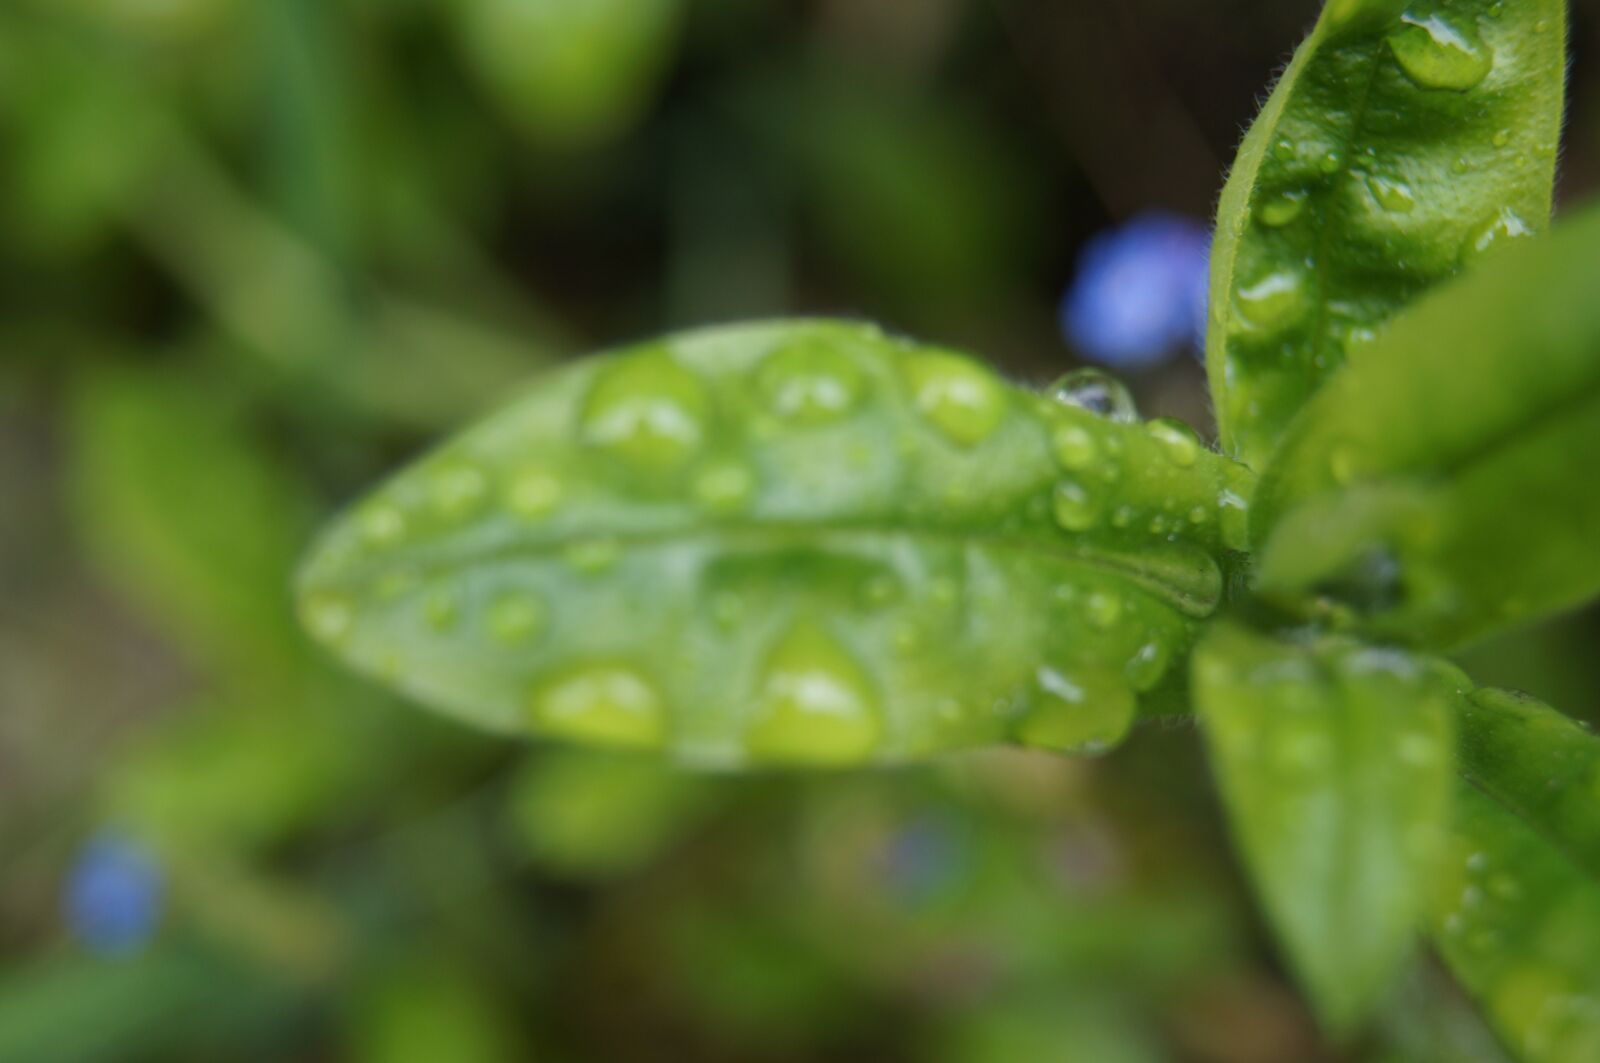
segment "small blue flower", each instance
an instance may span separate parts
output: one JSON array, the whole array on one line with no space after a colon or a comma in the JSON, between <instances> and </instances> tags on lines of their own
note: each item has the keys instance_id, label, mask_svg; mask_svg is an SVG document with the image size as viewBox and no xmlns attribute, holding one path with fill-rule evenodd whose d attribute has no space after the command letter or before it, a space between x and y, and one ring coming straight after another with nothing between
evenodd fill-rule
<instances>
[{"instance_id":1,"label":"small blue flower","mask_svg":"<svg viewBox=\"0 0 1600 1063\"><path fill-rule=\"evenodd\" d=\"M1092 238L1080 254L1075 280L1064 296L1061 308L1062 329L1070 342L1091 362L1117 368L1143 368L1161 363L1185 345L1203 343L1210 237L1209 229L1192 219L1163 212L1148 212Z\"/></svg>"},{"instance_id":2,"label":"small blue flower","mask_svg":"<svg viewBox=\"0 0 1600 1063\"><path fill-rule=\"evenodd\" d=\"M89 840L79 853L66 882L63 901L67 921L74 934L93 951L104 953L125 953L137 950L149 939L159 921L164 887L160 866L148 849L128 837L106 833Z\"/></svg>"}]
</instances>

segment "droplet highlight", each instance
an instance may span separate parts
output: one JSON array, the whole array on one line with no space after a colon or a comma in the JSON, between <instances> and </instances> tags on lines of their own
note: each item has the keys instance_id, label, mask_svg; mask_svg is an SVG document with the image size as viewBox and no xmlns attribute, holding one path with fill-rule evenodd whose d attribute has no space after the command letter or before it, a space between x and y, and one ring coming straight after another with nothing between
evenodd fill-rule
<instances>
[{"instance_id":1,"label":"droplet highlight","mask_svg":"<svg viewBox=\"0 0 1600 1063\"><path fill-rule=\"evenodd\" d=\"M1118 423L1135 423L1138 419L1138 412L1131 394L1125 385L1114 377L1098 369L1084 368L1062 375L1049 389L1049 395L1055 401L1064 405L1084 410L1104 419Z\"/></svg>"},{"instance_id":2,"label":"droplet highlight","mask_svg":"<svg viewBox=\"0 0 1600 1063\"><path fill-rule=\"evenodd\" d=\"M746 734L746 747L753 756L774 761L821 764L843 764L864 761L876 747L882 734L881 706L875 684L851 653L822 624L803 620L791 628L768 653L759 681L754 722Z\"/></svg>"}]
</instances>

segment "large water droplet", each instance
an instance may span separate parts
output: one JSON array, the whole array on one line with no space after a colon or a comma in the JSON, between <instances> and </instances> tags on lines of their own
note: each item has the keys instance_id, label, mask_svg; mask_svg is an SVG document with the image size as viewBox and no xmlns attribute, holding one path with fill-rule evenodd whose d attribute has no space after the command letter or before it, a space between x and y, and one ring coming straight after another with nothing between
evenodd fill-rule
<instances>
[{"instance_id":1,"label":"large water droplet","mask_svg":"<svg viewBox=\"0 0 1600 1063\"><path fill-rule=\"evenodd\" d=\"M653 352L625 357L601 370L584 403L579 422L580 436L586 444L608 452L644 472L674 471L698 450L704 441L712 403L705 386L696 375L664 353Z\"/></svg>"},{"instance_id":2,"label":"large water droplet","mask_svg":"<svg viewBox=\"0 0 1600 1063\"><path fill-rule=\"evenodd\" d=\"M1052 508L1056 523L1063 529L1070 532L1087 532L1100 523L1103 507L1100 498L1075 480L1066 479L1059 482L1054 489Z\"/></svg>"},{"instance_id":3,"label":"large water droplet","mask_svg":"<svg viewBox=\"0 0 1600 1063\"><path fill-rule=\"evenodd\" d=\"M1306 204L1307 196L1305 190L1290 190L1264 198L1257 209L1257 215L1262 224L1274 228L1286 226L1298 218L1303 212Z\"/></svg>"},{"instance_id":4,"label":"large water droplet","mask_svg":"<svg viewBox=\"0 0 1600 1063\"><path fill-rule=\"evenodd\" d=\"M1036 674L1026 710L1015 730L1017 740L1029 746L1073 754L1092 755L1105 752L1125 737L1130 729L1135 715L1136 699L1132 688L1118 677L1098 669L1076 669L1064 672L1044 666Z\"/></svg>"},{"instance_id":5,"label":"large water droplet","mask_svg":"<svg viewBox=\"0 0 1600 1063\"><path fill-rule=\"evenodd\" d=\"M777 761L831 764L857 762L871 755L882 734L882 720L878 694L870 677L852 655L823 625L803 620L791 628L770 651L761 674L756 717L746 736L746 747L755 757Z\"/></svg>"},{"instance_id":6,"label":"large water droplet","mask_svg":"<svg viewBox=\"0 0 1600 1063\"><path fill-rule=\"evenodd\" d=\"M1133 398L1127 387L1114 377L1098 369L1084 368L1067 373L1048 388L1051 397L1061 404L1085 410L1107 420L1118 423L1136 423L1139 417Z\"/></svg>"},{"instance_id":7,"label":"large water droplet","mask_svg":"<svg viewBox=\"0 0 1600 1063\"><path fill-rule=\"evenodd\" d=\"M529 521L540 521L551 515L560 505L564 492L562 481L553 473L543 468L526 468L514 474L508 483L505 495L505 504L512 514Z\"/></svg>"},{"instance_id":8,"label":"large water droplet","mask_svg":"<svg viewBox=\"0 0 1600 1063\"><path fill-rule=\"evenodd\" d=\"M862 372L848 355L817 339L803 339L785 345L766 357L758 372L757 385L769 408L781 418L803 424L822 424L844 416L857 406L864 391Z\"/></svg>"},{"instance_id":9,"label":"large water droplet","mask_svg":"<svg viewBox=\"0 0 1600 1063\"><path fill-rule=\"evenodd\" d=\"M1367 185L1377 203L1386 211L1392 213L1411 213L1417 204L1414 195L1409 186L1402 182L1389 178L1375 175L1367 177Z\"/></svg>"},{"instance_id":10,"label":"large water droplet","mask_svg":"<svg viewBox=\"0 0 1600 1063\"><path fill-rule=\"evenodd\" d=\"M657 689L635 670L625 665L606 663L580 665L561 672L536 687L529 704L533 726L546 733L592 744L635 747L659 747L666 737L667 723L664 704Z\"/></svg>"},{"instance_id":11,"label":"large water droplet","mask_svg":"<svg viewBox=\"0 0 1600 1063\"><path fill-rule=\"evenodd\" d=\"M1472 88L1482 82L1493 67L1494 53L1480 38L1475 28L1439 14L1423 16L1408 14L1402 17L1402 24L1387 37L1389 45L1404 72L1414 83L1423 88L1462 91Z\"/></svg>"},{"instance_id":12,"label":"large water droplet","mask_svg":"<svg viewBox=\"0 0 1600 1063\"><path fill-rule=\"evenodd\" d=\"M1081 425L1070 424L1058 427L1052 435L1052 446L1055 457L1062 467L1070 471L1085 471L1095 463L1099 453L1099 448L1092 433Z\"/></svg>"},{"instance_id":13,"label":"large water droplet","mask_svg":"<svg viewBox=\"0 0 1600 1063\"><path fill-rule=\"evenodd\" d=\"M542 631L546 621L546 611L542 602L531 594L516 592L507 592L496 597L489 605L485 619L485 625L492 638L503 645L512 646L526 643Z\"/></svg>"},{"instance_id":14,"label":"large water droplet","mask_svg":"<svg viewBox=\"0 0 1600 1063\"><path fill-rule=\"evenodd\" d=\"M1168 460L1179 467L1188 468L1195 464L1203 447L1194 429L1185 423L1172 418L1159 418L1149 423L1148 431L1160 445Z\"/></svg>"},{"instance_id":15,"label":"large water droplet","mask_svg":"<svg viewBox=\"0 0 1600 1063\"><path fill-rule=\"evenodd\" d=\"M1238 288L1235 293L1235 300L1241 324L1247 329L1275 332L1291 326L1300 320L1311 306L1304 275L1295 269L1285 269L1270 273L1255 282Z\"/></svg>"},{"instance_id":16,"label":"large water droplet","mask_svg":"<svg viewBox=\"0 0 1600 1063\"><path fill-rule=\"evenodd\" d=\"M922 352L907 356L904 371L910 385L912 400L918 412L955 444L965 447L974 446L990 436L999 426L1004 417L1006 404L1004 392L992 373L964 357L940 352Z\"/></svg>"}]
</instances>

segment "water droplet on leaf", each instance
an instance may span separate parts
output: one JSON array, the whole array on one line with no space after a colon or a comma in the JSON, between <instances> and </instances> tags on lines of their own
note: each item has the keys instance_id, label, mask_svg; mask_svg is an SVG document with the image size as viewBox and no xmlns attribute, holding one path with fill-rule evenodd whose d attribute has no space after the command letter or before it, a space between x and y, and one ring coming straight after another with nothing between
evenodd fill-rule
<instances>
[{"instance_id":1,"label":"water droplet on leaf","mask_svg":"<svg viewBox=\"0 0 1600 1063\"><path fill-rule=\"evenodd\" d=\"M1408 14L1402 17L1402 25L1387 37L1389 45L1405 74L1421 88L1461 91L1473 88L1484 80L1493 66L1493 52L1480 38L1475 28L1439 14L1423 16Z\"/></svg>"},{"instance_id":2,"label":"water droplet on leaf","mask_svg":"<svg viewBox=\"0 0 1600 1063\"><path fill-rule=\"evenodd\" d=\"M1111 674L1094 669L1063 671L1045 667L1036 672L1026 711L1014 729L1017 740L1028 746L1072 754L1093 755L1107 751L1127 735L1135 715L1136 699L1131 687Z\"/></svg>"},{"instance_id":3,"label":"water droplet on leaf","mask_svg":"<svg viewBox=\"0 0 1600 1063\"><path fill-rule=\"evenodd\" d=\"M1053 512L1056 523L1063 529L1070 532L1084 532L1090 530L1099 523L1101 515L1101 505L1098 499L1077 481L1067 479L1057 483L1053 495Z\"/></svg>"},{"instance_id":4,"label":"water droplet on leaf","mask_svg":"<svg viewBox=\"0 0 1600 1063\"><path fill-rule=\"evenodd\" d=\"M1107 420L1118 423L1135 423L1138 419L1138 412L1128 388L1114 377L1098 369L1084 368L1063 375L1049 389L1050 396L1061 404L1085 410Z\"/></svg>"},{"instance_id":5,"label":"water droplet on leaf","mask_svg":"<svg viewBox=\"0 0 1600 1063\"><path fill-rule=\"evenodd\" d=\"M619 664L587 664L568 669L538 685L529 703L533 724L545 733L593 744L635 747L658 747L666 736L666 712L659 692L637 671Z\"/></svg>"},{"instance_id":6,"label":"water droplet on leaf","mask_svg":"<svg viewBox=\"0 0 1600 1063\"><path fill-rule=\"evenodd\" d=\"M834 764L857 762L869 757L882 733L881 709L873 681L847 649L821 624L803 620L790 629L769 653L760 679L755 720L746 735L746 746L754 756L777 761Z\"/></svg>"},{"instance_id":7,"label":"water droplet on leaf","mask_svg":"<svg viewBox=\"0 0 1600 1063\"><path fill-rule=\"evenodd\" d=\"M766 358L758 372L757 385L769 407L778 417L797 423L815 425L839 419L855 408L864 392L862 372L847 354L816 340L801 340L781 347Z\"/></svg>"},{"instance_id":8,"label":"water droplet on leaf","mask_svg":"<svg viewBox=\"0 0 1600 1063\"><path fill-rule=\"evenodd\" d=\"M595 379L580 416L580 435L585 444L610 453L643 472L674 471L701 448L711 412L711 400L701 379L664 353L654 352L628 356L602 369Z\"/></svg>"}]
</instances>

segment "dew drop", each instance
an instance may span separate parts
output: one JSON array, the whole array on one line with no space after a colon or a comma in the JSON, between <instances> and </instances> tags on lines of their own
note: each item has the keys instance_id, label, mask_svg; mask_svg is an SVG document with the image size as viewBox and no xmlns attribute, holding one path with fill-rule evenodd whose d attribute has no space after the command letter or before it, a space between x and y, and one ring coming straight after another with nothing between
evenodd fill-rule
<instances>
[{"instance_id":1,"label":"dew drop","mask_svg":"<svg viewBox=\"0 0 1600 1063\"><path fill-rule=\"evenodd\" d=\"M882 734L881 708L873 682L849 651L822 625L803 620L790 629L769 652L760 677L755 718L746 735L746 748L756 757L777 761L831 764L858 762L871 755Z\"/></svg>"},{"instance_id":2,"label":"dew drop","mask_svg":"<svg viewBox=\"0 0 1600 1063\"><path fill-rule=\"evenodd\" d=\"M485 620L486 627L493 640L507 646L520 645L530 640L542 630L546 621L546 610L538 599L526 593L508 592L499 596L489 605Z\"/></svg>"},{"instance_id":3,"label":"dew drop","mask_svg":"<svg viewBox=\"0 0 1600 1063\"><path fill-rule=\"evenodd\" d=\"M633 747L659 747L666 737L666 714L661 695L652 684L632 668L621 664L597 663L577 666L561 672L537 686L529 703L533 726L549 734L591 744Z\"/></svg>"},{"instance_id":4,"label":"dew drop","mask_svg":"<svg viewBox=\"0 0 1600 1063\"><path fill-rule=\"evenodd\" d=\"M505 503L509 511L516 516L529 521L540 521L550 516L560 505L564 492L561 480L548 470L537 468L527 468L516 473L509 482L505 495Z\"/></svg>"},{"instance_id":5,"label":"dew drop","mask_svg":"<svg viewBox=\"0 0 1600 1063\"><path fill-rule=\"evenodd\" d=\"M1168 648L1160 642L1150 641L1141 646L1131 659L1125 669L1125 676L1135 691L1147 691L1155 687L1165 675L1171 660Z\"/></svg>"},{"instance_id":6,"label":"dew drop","mask_svg":"<svg viewBox=\"0 0 1600 1063\"><path fill-rule=\"evenodd\" d=\"M447 465L435 471L430 482L430 495L434 511L447 520L461 520L471 515L485 501L489 481L481 469L471 464L457 463Z\"/></svg>"},{"instance_id":7,"label":"dew drop","mask_svg":"<svg viewBox=\"0 0 1600 1063\"><path fill-rule=\"evenodd\" d=\"M600 370L585 401L578 424L583 443L612 454L642 472L662 472L676 469L702 447L711 411L711 400L701 379L664 353L654 352L625 357Z\"/></svg>"},{"instance_id":8,"label":"dew drop","mask_svg":"<svg viewBox=\"0 0 1600 1063\"><path fill-rule=\"evenodd\" d=\"M1068 479L1058 482L1053 492L1052 509L1055 521L1063 529L1070 532L1087 532L1100 522L1102 509L1099 499L1076 481Z\"/></svg>"},{"instance_id":9,"label":"dew drop","mask_svg":"<svg viewBox=\"0 0 1600 1063\"><path fill-rule=\"evenodd\" d=\"M695 480L693 488L696 499L707 509L717 514L727 514L739 511L749 499L754 489L755 481L754 475L746 465L736 460L728 459L711 463L700 471Z\"/></svg>"},{"instance_id":10,"label":"dew drop","mask_svg":"<svg viewBox=\"0 0 1600 1063\"><path fill-rule=\"evenodd\" d=\"M1235 298L1241 322L1247 329L1275 332L1294 325L1311 307L1303 275L1295 270L1280 270L1270 273L1253 283L1236 289Z\"/></svg>"},{"instance_id":11,"label":"dew drop","mask_svg":"<svg viewBox=\"0 0 1600 1063\"><path fill-rule=\"evenodd\" d=\"M1083 471L1094 465L1099 453L1099 449L1092 434L1081 425L1062 425L1056 429L1052 435L1053 452L1060 465L1070 471Z\"/></svg>"},{"instance_id":12,"label":"dew drop","mask_svg":"<svg viewBox=\"0 0 1600 1063\"><path fill-rule=\"evenodd\" d=\"M1318 161L1318 169L1323 173L1329 175L1337 173L1344 164L1344 157L1338 150L1330 148L1324 152Z\"/></svg>"},{"instance_id":13,"label":"dew drop","mask_svg":"<svg viewBox=\"0 0 1600 1063\"><path fill-rule=\"evenodd\" d=\"M1055 401L1064 405L1084 410L1115 423L1135 423L1138 419L1138 413L1131 394L1125 385L1111 375L1095 368L1082 368L1063 375L1049 389L1049 394Z\"/></svg>"},{"instance_id":14,"label":"dew drop","mask_svg":"<svg viewBox=\"0 0 1600 1063\"><path fill-rule=\"evenodd\" d=\"M1297 153L1296 145L1291 139L1284 137L1277 140L1273 147L1273 154L1279 161L1286 162L1292 161Z\"/></svg>"},{"instance_id":15,"label":"dew drop","mask_svg":"<svg viewBox=\"0 0 1600 1063\"><path fill-rule=\"evenodd\" d=\"M822 424L844 417L858 405L864 391L863 373L848 355L820 340L803 339L778 348L764 360L757 374L757 387L771 411L779 417L792 422L810 425Z\"/></svg>"},{"instance_id":16,"label":"dew drop","mask_svg":"<svg viewBox=\"0 0 1600 1063\"><path fill-rule=\"evenodd\" d=\"M1402 182L1379 176L1370 176L1367 180L1367 185L1375 200L1383 210L1392 213L1403 214L1412 212L1416 205L1415 197L1409 186Z\"/></svg>"},{"instance_id":17,"label":"dew drop","mask_svg":"<svg viewBox=\"0 0 1600 1063\"><path fill-rule=\"evenodd\" d=\"M328 592L315 592L306 596L302 603L302 614L305 625L315 637L327 644L336 644L343 641L350 633L354 625L355 612L352 603L344 595Z\"/></svg>"},{"instance_id":18,"label":"dew drop","mask_svg":"<svg viewBox=\"0 0 1600 1063\"><path fill-rule=\"evenodd\" d=\"M1001 425L1006 409L1005 394L992 373L967 358L942 352L923 352L909 355L904 366L913 404L922 416L952 442L961 447L972 447L989 437Z\"/></svg>"},{"instance_id":19,"label":"dew drop","mask_svg":"<svg viewBox=\"0 0 1600 1063\"><path fill-rule=\"evenodd\" d=\"M1420 88L1465 91L1481 83L1493 67L1493 52L1481 39L1476 30L1437 14L1422 16L1407 14L1401 20L1402 24L1388 36L1388 43L1405 74Z\"/></svg>"},{"instance_id":20,"label":"dew drop","mask_svg":"<svg viewBox=\"0 0 1600 1063\"><path fill-rule=\"evenodd\" d=\"M1185 423L1172 418L1159 418L1149 423L1148 432L1160 444L1167 459L1175 465L1184 468L1192 467L1197 461L1202 445L1195 431Z\"/></svg>"},{"instance_id":21,"label":"dew drop","mask_svg":"<svg viewBox=\"0 0 1600 1063\"><path fill-rule=\"evenodd\" d=\"M456 593L449 587L436 587L427 593L423 602L423 613L428 626L439 633L453 629L459 617L459 605Z\"/></svg>"},{"instance_id":22,"label":"dew drop","mask_svg":"<svg viewBox=\"0 0 1600 1063\"><path fill-rule=\"evenodd\" d=\"M404 516L398 508L386 503L377 503L366 508L359 517L359 527L362 540L369 546L379 548L392 546L398 543L404 535L406 524Z\"/></svg>"},{"instance_id":23,"label":"dew drop","mask_svg":"<svg viewBox=\"0 0 1600 1063\"><path fill-rule=\"evenodd\" d=\"M1248 527L1249 517L1248 504L1242 496L1233 490L1224 488L1218 495L1219 525L1223 544L1227 549L1241 552L1247 550L1249 545L1249 532Z\"/></svg>"},{"instance_id":24,"label":"dew drop","mask_svg":"<svg viewBox=\"0 0 1600 1063\"><path fill-rule=\"evenodd\" d=\"M611 569L621 557L622 545L615 537L603 536L576 541L565 548L564 555L567 564L575 571L584 575L599 575Z\"/></svg>"},{"instance_id":25,"label":"dew drop","mask_svg":"<svg viewBox=\"0 0 1600 1063\"><path fill-rule=\"evenodd\" d=\"M1272 228L1287 226L1301 216L1306 205L1307 195L1304 190L1291 190L1266 198L1257 209L1258 217L1262 224Z\"/></svg>"},{"instance_id":26,"label":"dew drop","mask_svg":"<svg viewBox=\"0 0 1600 1063\"><path fill-rule=\"evenodd\" d=\"M1106 752L1125 737L1131 728L1136 709L1136 697L1131 686L1112 674L1093 669L1062 671L1043 666L1035 675L1026 709L1016 727L1015 736L1019 742L1032 747L1080 755L1094 755Z\"/></svg>"},{"instance_id":27,"label":"dew drop","mask_svg":"<svg viewBox=\"0 0 1600 1063\"><path fill-rule=\"evenodd\" d=\"M1503 208L1487 223L1479 227L1468 239L1465 257L1469 259L1476 259L1500 247L1532 237L1535 231L1526 221L1509 208Z\"/></svg>"},{"instance_id":28,"label":"dew drop","mask_svg":"<svg viewBox=\"0 0 1600 1063\"><path fill-rule=\"evenodd\" d=\"M1089 595L1085 603L1085 613L1091 626L1102 631L1110 630L1120 619L1123 609L1123 603L1117 595L1109 591L1097 590Z\"/></svg>"}]
</instances>

